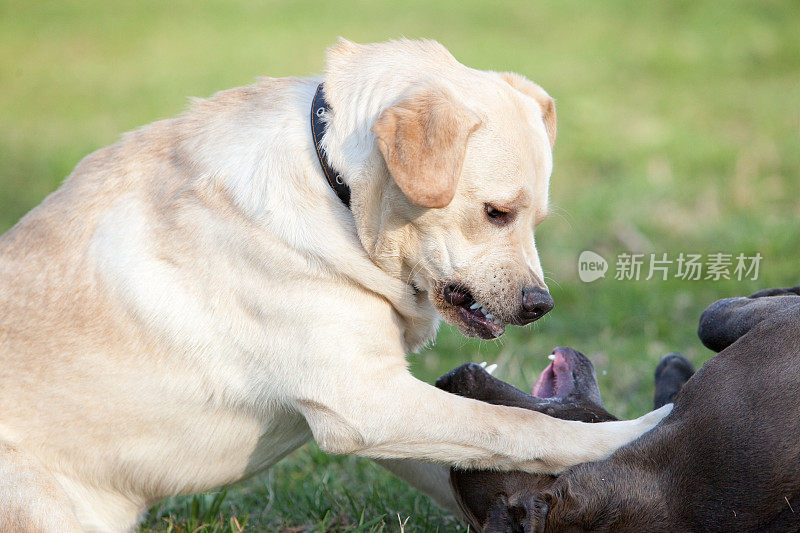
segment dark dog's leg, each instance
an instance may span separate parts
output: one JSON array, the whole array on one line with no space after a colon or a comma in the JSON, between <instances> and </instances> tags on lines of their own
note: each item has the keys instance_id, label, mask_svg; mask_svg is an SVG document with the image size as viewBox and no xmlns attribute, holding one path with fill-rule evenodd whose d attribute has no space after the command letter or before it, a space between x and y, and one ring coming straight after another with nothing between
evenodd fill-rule
<instances>
[{"instance_id":1,"label":"dark dog's leg","mask_svg":"<svg viewBox=\"0 0 800 533\"><path fill-rule=\"evenodd\" d=\"M538 399L529 395L507 383L494 377L477 364L473 363L467 363L453 370L438 379L435 384L436 387L451 393L497 405L502 405L537 410L542 410L542 402Z\"/></svg>"},{"instance_id":2,"label":"dark dog's leg","mask_svg":"<svg viewBox=\"0 0 800 533\"><path fill-rule=\"evenodd\" d=\"M683 356L677 352L673 352L663 357L656 368L655 375L655 383L654 408L657 409L668 403L671 403L683 385L695 372L694 368L690 362Z\"/></svg>"},{"instance_id":3,"label":"dark dog's leg","mask_svg":"<svg viewBox=\"0 0 800 533\"><path fill-rule=\"evenodd\" d=\"M701 315L698 328L698 335L703 344L711 350L718 352L723 350L748 332L757 324L776 313L800 303L800 286L789 288L769 289L758 292L748 297L730 298L717 301L708 307Z\"/></svg>"}]
</instances>

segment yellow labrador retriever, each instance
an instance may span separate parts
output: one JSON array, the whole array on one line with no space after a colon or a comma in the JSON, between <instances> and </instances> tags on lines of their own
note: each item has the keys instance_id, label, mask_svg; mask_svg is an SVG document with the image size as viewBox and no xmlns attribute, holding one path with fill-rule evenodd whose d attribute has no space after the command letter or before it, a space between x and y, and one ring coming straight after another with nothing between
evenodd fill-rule
<instances>
[{"instance_id":1,"label":"yellow labrador retriever","mask_svg":"<svg viewBox=\"0 0 800 533\"><path fill-rule=\"evenodd\" d=\"M344 41L329 50L322 79L266 79L195 102L184 116L147 125L85 158L63 185L0 239L0 529L124 531L134 527L143 510L166 495L196 492L236 481L268 467L312 437L326 452L411 462L391 464L434 493L437 474L416 462L554 473L578 462L599 459L651 428L666 412L661 410L634 421L584 425L517 408L491 405L452 395L412 378L404 356L431 341L441 317L471 337L498 338L508 324L528 324L551 308L534 242L533 229L546 215L555 125L554 101L538 86L519 75L475 70L461 65L437 42L404 40L366 46ZM326 128L321 139L312 135L313 112ZM352 192L349 209L337 196L336 185ZM320 82L325 106L311 110Z\"/></svg>"}]
</instances>

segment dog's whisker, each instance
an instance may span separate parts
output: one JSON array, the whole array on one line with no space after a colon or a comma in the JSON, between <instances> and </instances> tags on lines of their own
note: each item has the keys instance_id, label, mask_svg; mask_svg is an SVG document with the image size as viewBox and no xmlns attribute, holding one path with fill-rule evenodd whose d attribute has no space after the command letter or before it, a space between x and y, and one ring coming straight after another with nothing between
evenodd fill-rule
<instances>
[{"instance_id":1,"label":"dog's whisker","mask_svg":"<svg viewBox=\"0 0 800 533\"><path fill-rule=\"evenodd\" d=\"M545 272L545 282L549 283L553 283L555 285L560 289L562 288L561 284L559 283L557 279L553 277L548 275Z\"/></svg>"},{"instance_id":2,"label":"dog's whisker","mask_svg":"<svg viewBox=\"0 0 800 533\"><path fill-rule=\"evenodd\" d=\"M568 210L556 204L551 203L549 207L551 215L555 216L562 220L566 223L570 230L573 230L573 226L574 218Z\"/></svg>"},{"instance_id":3,"label":"dog's whisker","mask_svg":"<svg viewBox=\"0 0 800 533\"><path fill-rule=\"evenodd\" d=\"M407 285L413 283L413 278L417 272L421 271L424 267L422 263L423 259L419 259L415 264L410 270L410 272L406 280ZM416 268L419 267L419 270Z\"/></svg>"}]
</instances>

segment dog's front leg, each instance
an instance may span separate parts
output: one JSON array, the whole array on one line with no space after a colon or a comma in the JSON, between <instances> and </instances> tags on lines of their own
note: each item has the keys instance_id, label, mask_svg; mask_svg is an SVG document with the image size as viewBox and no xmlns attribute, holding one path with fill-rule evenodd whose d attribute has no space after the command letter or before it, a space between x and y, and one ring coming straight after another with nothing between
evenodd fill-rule
<instances>
[{"instance_id":1,"label":"dog's front leg","mask_svg":"<svg viewBox=\"0 0 800 533\"><path fill-rule=\"evenodd\" d=\"M557 419L525 409L487 404L447 393L414 378L403 365L373 368L366 362L359 370L342 366L316 381L316 387L309 389L309 397L296 399L296 407L305 416L320 447L330 453L349 453L377 459L411 459L478 469L520 470L538 473L557 473L574 464L605 458L619 447L649 430L671 410L671 404L635 420L589 424Z\"/></svg>"}]
</instances>

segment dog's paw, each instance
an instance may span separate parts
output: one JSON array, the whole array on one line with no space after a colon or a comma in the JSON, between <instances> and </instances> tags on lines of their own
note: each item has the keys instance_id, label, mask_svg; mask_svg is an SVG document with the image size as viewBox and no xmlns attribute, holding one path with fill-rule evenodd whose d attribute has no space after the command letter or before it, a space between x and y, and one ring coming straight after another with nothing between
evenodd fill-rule
<instances>
[{"instance_id":1,"label":"dog's paw","mask_svg":"<svg viewBox=\"0 0 800 533\"><path fill-rule=\"evenodd\" d=\"M485 362L480 364L474 363L465 364L453 370L441 377L436 381L435 386L445 391L467 397L475 397L477 392L484 390L487 380L491 379L491 373L497 368L497 364L487 365Z\"/></svg>"},{"instance_id":2,"label":"dog's paw","mask_svg":"<svg viewBox=\"0 0 800 533\"><path fill-rule=\"evenodd\" d=\"M674 405L671 403L667 403L661 407L650 412L636 419L640 426L642 434L648 431L657 425L667 416L672 412Z\"/></svg>"},{"instance_id":3,"label":"dog's paw","mask_svg":"<svg viewBox=\"0 0 800 533\"><path fill-rule=\"evenodd\" d=\"M655 375L655 384L654 409L657 409L671 402L684 384L694 374L695 370L692 364L683 356L677 352L673 352L663 357L656 368Z\"/></svg>"}]
</instances>

